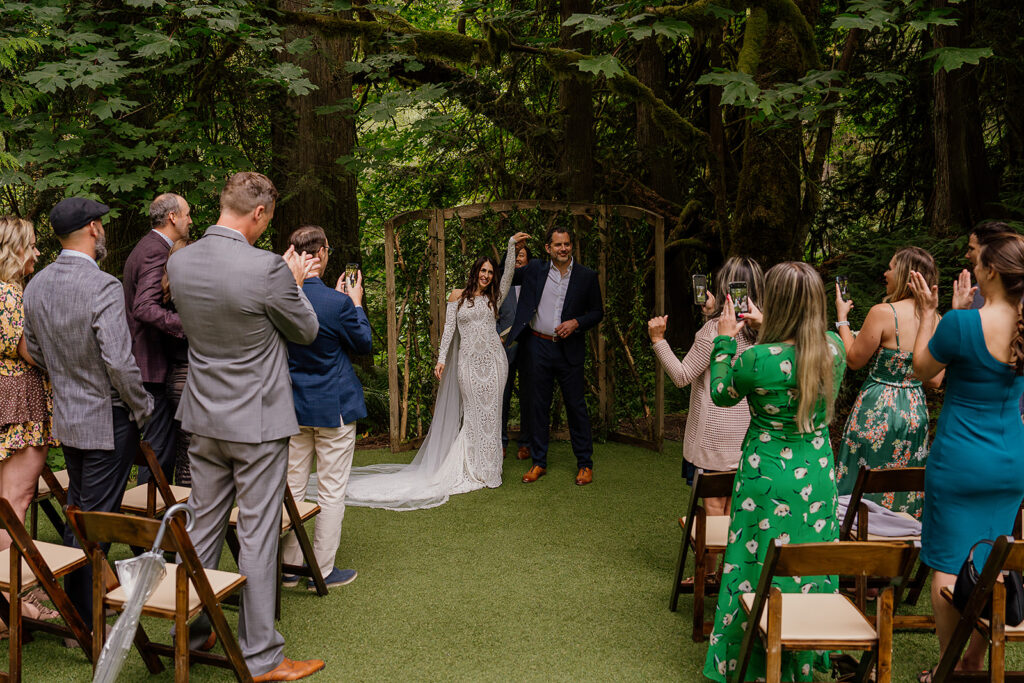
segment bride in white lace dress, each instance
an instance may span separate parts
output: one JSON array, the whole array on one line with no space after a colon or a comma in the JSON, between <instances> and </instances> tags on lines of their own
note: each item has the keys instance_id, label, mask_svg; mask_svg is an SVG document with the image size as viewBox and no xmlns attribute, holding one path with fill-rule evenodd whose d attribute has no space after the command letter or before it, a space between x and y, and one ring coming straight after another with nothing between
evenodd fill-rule
<instances>
[{"instance_id":1,"label":"bride in white lace dress","mask_svg":"<svg viewBox=\"0 0 1024 683\"><path fill-rule=\"evenodd\" d=\"M510 266L503 274L499 285L495 280L496 263L489 257L482 257L473 265L465 289L453 291L447 304L445 328L440 345L435 375L441 380L429 433L414 459L409 465L389 464L353 468L346 492L346 504L397 510L422 509L441 505L453 494L500 486L502 470L501 423L501 401L508 370L506 353L496 330L497 311L509 291L514 271ZM524 233L518 233L509 240L506 264L514 263L517 245L529 237Z\"/></svg>"}]
</instances>

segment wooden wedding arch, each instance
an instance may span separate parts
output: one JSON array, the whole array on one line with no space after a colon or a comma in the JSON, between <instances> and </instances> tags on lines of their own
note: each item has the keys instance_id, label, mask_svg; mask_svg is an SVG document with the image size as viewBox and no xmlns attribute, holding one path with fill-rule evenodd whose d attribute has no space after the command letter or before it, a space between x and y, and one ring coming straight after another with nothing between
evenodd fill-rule
<instances>
[{"instance_id":1,"label":"wooden wedding arch","mask_svg":"<svg viewBox=\"0 0 1024 683\"><path fill-rule=\"evenodd\" d=\"M589 220L596 225L597 236L601 244L597 268L602 297L606 303L609 268L609 217L616 216L632 220L646 221L654 226L654 315L663 315L665 306L664 217L642 208L628 205L579 203L538 200L502 200L441 209L419 209L398 214L385 221L386 300L389 401L389 430L391 450L395 452L408 448L409 444L402 444L402 409L408 413L408 405L400 405L398 358L399 327L397 307L396 272L397 230L414 221L428 221L429 294L429 334L432 348L436 349L444 328L447 296L445 257L445 221L456 218L463 221L491 214L503 215L515 211L538 211L551 214L564 213ZM655 360L655 407L650 440L615 431L613 421L612 368L608 361L608 344L603 321L591 334L596 335L596 366L598 370L598 418L609 428L607 438L661 451L664 432L664 370ZM578 254L581 238L578 234L575 246Z\"/></svg>"}]
</instances>

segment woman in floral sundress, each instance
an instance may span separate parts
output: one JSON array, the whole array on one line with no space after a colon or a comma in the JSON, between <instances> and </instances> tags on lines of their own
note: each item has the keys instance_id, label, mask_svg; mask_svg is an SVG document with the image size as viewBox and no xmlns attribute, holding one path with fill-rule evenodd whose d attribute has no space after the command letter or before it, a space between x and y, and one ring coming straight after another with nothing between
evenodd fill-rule
<instances>
[{"instance_id":1,"label":"woman in floral sundress","mask_svg":"<svg viewBox=\"0 0 1024 683\"><path fill-rule=\"evenodd\" d=\"M909 283L911 271L920 272L930 286L938 284L938 273L933 257L926 251L917 247L908 247L900 250L893 256L885 273L886 296L882 303L871 308L858 335L854 337L847 321L853 301L844 301L836 287L837 328L846 350L848 367L856 371L871 361L871 368L849 416L840 445L836 472L839 495L851 495L860 468L924 467L928 452L928 411L922 383L914 378L912 346L918 330L919 317ZM892 510L905 512L920 519L924 492L870 494L865 497ZM930 387L938 387L944 377L941 372L925 384Z\"/></svg>"},{"instance_id":2,"label":"woman in floral sundress","mask_svg":"<svg viewBox=\"0 0 1024 683\"><path fill-rule=\"evenodd\" d=\"M752 417L744 443L732 499L729 542L723 561L722 585L703 675L723 682L737 667L746 616L739 602L742 593L755 591L769 543L778 537L784 543L835 541L838 537L833 456L826 429L835 396L845 370L845 356L840 338L826 330L826 299L820 275L805 263L787 262L773 267L766 276L760 343L747 350L731 365L739 325L724 315L712 350L711 393L716 405L733 405L746 396ZM787 652L783 655L782 681L811 681L811 669L829 670L827 653ZM838 584L834 576L776 578L775 583L783 592L837 592ZM748 669L748 680L765 677L765 650L756 644Z\"/></svg>"}]
</instances>

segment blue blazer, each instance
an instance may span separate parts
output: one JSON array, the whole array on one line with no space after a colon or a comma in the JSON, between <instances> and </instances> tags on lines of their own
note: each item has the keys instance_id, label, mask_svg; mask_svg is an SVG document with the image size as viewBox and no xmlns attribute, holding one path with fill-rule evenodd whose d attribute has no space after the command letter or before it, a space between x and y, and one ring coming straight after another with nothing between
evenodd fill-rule
<instances>
[{"instance_id":1,"label":"blue blazer","mask_svg":"<svg viewBox=\"0 0 1024 683\"><path fill-rule=\"evenodd\" d=\"M306 279L302 288L317 316L320 326L316 339L308 347L288 342L289 365L296 415L300 426L335 428L341 425L340 416L349 424L367 416L362 388L349 358L349 354L370 354L372 350L371 328L367 316L361 307L356 307L349 296L330 288L317 277Z\"/></svg>"},{"instance_id":2,"label":"blue blazer","mask_svg":"<svg viewBox=\"0 0 1024 683\"><path fill-rule=\"evenodd\" d=\"M576 319L579 325L575 333L561 341L567 361L575 366L584 364L586 346L584 333L598 324L603 317L603 305L596 271L574 262L562 310L561 321ZM530 334L529 325L537 310L551 265L550 261L535 259L517 270L513 279L513 285L522 285L514 322L505 343L507 348L524 334Z\"/></svg>"}]
</instances>

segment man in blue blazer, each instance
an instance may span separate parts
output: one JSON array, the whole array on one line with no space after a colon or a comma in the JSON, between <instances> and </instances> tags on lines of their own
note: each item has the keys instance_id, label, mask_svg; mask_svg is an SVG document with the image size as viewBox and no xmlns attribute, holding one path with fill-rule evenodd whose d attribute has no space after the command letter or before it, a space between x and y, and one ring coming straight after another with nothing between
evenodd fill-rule
<instances>
[{"instance_id":1,"label":"man in blue blazer","mask_svg":"<svg viewBox=\"0 0 1024 683\"><path fill-rule=\"evenodd\" d=\"M345 495L355 447L356 421L367 416L362 388L348 354L370 354L372 350L371 327L362 306L363 291L361 272L351 285L341 277L333 290L318 277L326 265L330 250L325 232L319 226L303 226L293 232L289 240L296 252L319 256L320 267L303 283L303 291L316 313L320 326L316 339L308 346L289 343L289 364L296 414L301 432L290 438L289 449L288 485L297 501L305 498L314 455L317 462L319 515L316 522L313 546L317 562L328 587L337 587L354 581L358 572L350 569L339 569L334 566L345 509ZM297 541L292 533L285 541L282 560L289 564L300 564L303 558ZM282 578L286 585L297 585L298 576L287 575ZM311 579L306 587L316 590Z\"/></svg>"},{"instance_id":2,"label":"man in blue blazer","mask_svg":"<svg viewBox=\"0 0 1024 683\"><path fill-rule=\"evenodd\" d=\"M523 476L523 483L532 483L546 473L551 403L556 379L561 388L568 419L572 447L577 460L576 485L587 485L593 480L592 441L590 421L585 400L584 362L586 345L585 332L597 325L603 317L603 306L596 272L575 262L572 257L573 235L568 227L554 226L547 231L545 248L551 260L534 259L516 271L513 284L521 286L515 320L505 342L507 347L517 341L524 345L529 361L529 395L532 468Z\"/></svg>"}]
</instances>

